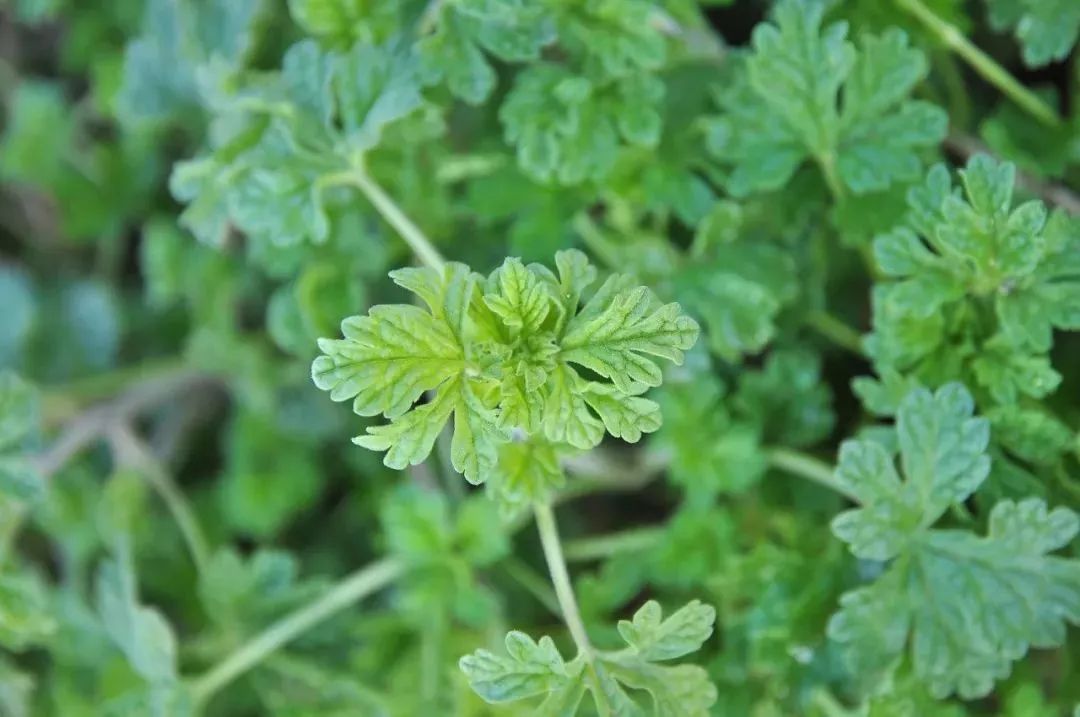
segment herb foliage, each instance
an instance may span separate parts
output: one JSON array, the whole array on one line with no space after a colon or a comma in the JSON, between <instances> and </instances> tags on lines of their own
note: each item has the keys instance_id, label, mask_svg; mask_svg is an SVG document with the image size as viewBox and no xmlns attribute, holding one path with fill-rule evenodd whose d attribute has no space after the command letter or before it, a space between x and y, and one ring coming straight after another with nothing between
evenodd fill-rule
<instances>
[{"instance_id":1,"label":"herb foliage","mask_svg":"<svg viewBox=\"0 0 1080 717\"><path fill-rule=\"evenodd\" d=\"M1080 518L1080 77L1076 74L1080 5L1069 0L776 0L404 0L118 0L15 0L0 9L0 717L298 715L899 717L917 715L1043 717L1080 713Z\"/></svg>"}]
</instances>

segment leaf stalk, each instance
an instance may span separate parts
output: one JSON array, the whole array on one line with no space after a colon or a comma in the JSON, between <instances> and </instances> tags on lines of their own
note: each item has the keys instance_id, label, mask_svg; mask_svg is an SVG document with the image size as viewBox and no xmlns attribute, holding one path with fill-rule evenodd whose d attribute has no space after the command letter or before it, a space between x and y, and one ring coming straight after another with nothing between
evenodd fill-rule
<instances>
[{"instance_id":1,"label":"leaf stalk","mask_svg":"<svg viewBox=\"0 0 1080 717\"><path fill-rule=\"evenodd\" d=\"M374 562L350 575L319 598L276 622L191 683L191 694L197 704L203 704L225 686L258 664L270 655L312 627L389 584L404 572L405 566L396 559L388 558Z\"/></svg>"},{"instance_id":2,"label":"leaf stalk","mask_svg":"<svg viewBox=\"0 0 1080 717\"><path fill-rule=\"evenodd\" d=\"M441 273L446 261L431 241L401 209L395 201L364 170L356 169L348 174L351 183L361 191L385 220L393 227L420 261L425 265Z\"/></svg>"},{"instance_id":3,"label":"leaf stalk","mask_svg":"<svg viewBox=\"0 0 1080 717\"><path fill-rule=\"evenodd\" d=\"M564 621L580 653L590 662L594 654L594 650L588 637L580 612L569 576L553 511L549 503L535 503L534 508L534 515L549 571Z\"/></svg>"}]
</instances>

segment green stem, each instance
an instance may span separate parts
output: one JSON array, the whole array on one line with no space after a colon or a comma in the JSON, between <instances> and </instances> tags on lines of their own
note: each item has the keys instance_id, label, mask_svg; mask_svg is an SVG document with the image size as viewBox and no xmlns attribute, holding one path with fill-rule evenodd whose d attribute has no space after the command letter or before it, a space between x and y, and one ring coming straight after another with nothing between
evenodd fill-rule
<instances>
[{"instance_id":1,"label":"green stem","mask_svg":"<svg viewBox=\"0 0 1080 717\"><path fill-rule=\"evenodd\" d=\"M842 495L858 503L858 498L849 487L836 478L833 468L829 464L807 455L787 448L774 448L768 451L768 463L774 468L807 479Z\"/></svg>"},{"instance_id":2,"label":"green stem","mask_svg":"<svg viewBox=\"0 0 1080 717\"><path fill-rule=\"evenodd\" d=\"M222 688L308 629L387 585L402 574L404 566L396 560L387 558L373 563L347 577L314 601L278 621L241 647L203 675L195 679L191 685L191 693L196 703L203 704Z\"/></svg>"},{"instance_id":3,"label":"green stem","mask_svg":"<svg viewBox=\"0 0 1080 717\"><path fill-rule=\"evenodd\" d=\"M565 623L580 653L591 663L593 653L593 649L586 632L567 569L551 504L537 502L534 506L534 515L548 568Z\"/></svg>"},{"instance_id":4,"label":"green stem","mask_svg":"<svg viewBox=\"0 0 1080 717\"><path fill-rule=\"evenodd\" d=\"M959 55L981 76L1000 90L1034 118L1051 127L1061 126L1061 119L1057 112L1019 82L1011 74L984 52L968 40L959 29L938 16L920 0L895 0L900 7L911 14L932 32L948 47Z\"/></svg>"},{"instance_id":5,"label":"green stem","mask_svg":"<svg viewBox=\"0 0 1080 717\"><path fill-rule=\"evenodd\" d=\"M143 473L147 480L159 495L178 527L198 573L203 576L209 557L208 543L189 503L164 466L128 425L121 424L110 435L117 462L121 464L127 464Z\"/></svg>"},{"instance_id":6,"label":"green stem","mask_svg":"<svg viewBox=\"0 0 1080 717\"><path fill-rule=\"evenodd\" d=\"M824 311L811 311L806 315L805 320L807 325L837 345L860 356L864 355L861 336L857 331L833 316Z\"/></svg>"},{"instance_id":7,"label":"green stem","mask_svg":"<svg viewBox=\"0 0 1080 717\"><path fill-rule=\"evenodd\" d=\"M830 153L818 155L817 160L820 167L830 193L835 201L839 202L844 199L845 193L844 186L839 176L836 166L835 156Z\"/></svg>"},{"instance_id":8,"label":"green stem","mask_svg":"<svg viewBox=\"0 0 1080 717\"><path fill-rule=\"evenodd\" d=\"M606 237L593 220L583 211L574 216L572 223L573 229L578 233L586 247L601 261L611 269L618 269L621 262L618 255L618 250L614 243Z\"/></svg>"},{"instance_id":9,"label":"green stem","mask_svg":"<svg viewBox=\"0 0 1080 717\"><path fill-rule=\"evenodd\" d=\"M156 382L184 376L195 372L181 357L166 357L153 359L84 378L70 383L45 387L42 405L42 413L46 424L53 425L73 415L85 405L111 397L138 383Z\"/></svg>"},{"instance_id":10,"label":"green stem","mask_svg":"<svg viewBox=\"0 0 1080 717\"><path fill-rule=\"evenodd\" d=\"M198 573L203 575L209 559L209 553L205 537L186 498L166 471L159 466L147 466L146 471L148 478L172 516L187 546Z\"/></svg>"},{"instance_id":11,"label":"green stem","mask_svg":"<svg viewBox=\"0 0 1080 717\"><path fill-rule=\"evenodd\" d=\"M368 199L380 214L398 233L421 262L432 269L441 272L446 262L430 240L411 220L385 191L363 170L356 170L349 173L351 181Z\"/></svg>"},{"instance_id":12,"label":"green stem","mask_svg":"<svg viewBox=\"0 0 1080 717\"><path fill-rule=\"evenodd\" d=\"M518 558L509 558L503 561L503 566L508 576L514 580L555 616L561 617L562 613L557 597L543 576L538 573Z\"/></svg>"},{"instance_id":13,"label":"green stem","mask_svg":"<svg viewBox=\"0 0 1080 717\"><path fill-rule=\"evenodd\" d=\"M626 552L635 552L647 549L655 545L663 533L663 527L644 526L610 534L590 537L567 542L565 546L565 556L570 561L587 561L607 558L614 554Z\"/></svg>"}]
</instances>

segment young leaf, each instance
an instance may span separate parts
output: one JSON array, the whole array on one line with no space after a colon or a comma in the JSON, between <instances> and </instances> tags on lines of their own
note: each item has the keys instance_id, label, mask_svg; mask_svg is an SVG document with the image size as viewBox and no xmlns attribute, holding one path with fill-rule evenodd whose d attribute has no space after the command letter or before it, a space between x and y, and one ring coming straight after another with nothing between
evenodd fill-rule
<instances>
[{"instance_id":1,"label":"young leaf","mask_svg":"<svg viewBox=\"0 0 1080 717\"><path fill-rule=\"evenodd\" d=\"M372 428L355 442L371 449L387 451L384 463L398 469L424 460L451 414L455 418L450 454L455 468L474 484L499 474L497 447L509 441L512 430L583 449L594 447L606 431L632 442L660 426L658 406L639 395L662 380L655 356L679 363L698 335L698 326L674 304L662 305L646 287L627 288L627 277L613 276L581 307L580 298L594 274L581 253L561 251L555 259L560 274L510 258L484 281L461 264L449 264L441 274L431 269L401 270L392 274L396 282L422 298L429 310L405 305L376 306L367 316L347 319L342 324L345 340L320 339L321 356L312 364L313 381L338 401L353 399L354 410L361 415L384 414L392 423ZM554 481L551 469L527 475L512 466L503 478L533 482L529 492ZM611 383L585 380L574 365L589 369ZM427 404L414 405L424 392L434 392ZM522 485L506 494L515 501Z\"/></svg>"},{"instance_id":2,"label":"young leaf","mask_svg":"<svg viewBox=\"0 0 1080 717\"><path fill-rule=\"evenodd\" d=\"M916 377L934 382L971 377L1001 403L1015 403L1021 393L1040 398L1055 390L1061 379L1044 355L1052 345L1052 330L1080 328L1080 264L1073 258L1080 244L1080 223L1059 213L1047 220L1044 206L1036 200L1012 209L1014 168L981 155L974 157L963 172L964 198L954 189L943 165L931 169L924 185L909 192L909 224L875 240L875 256L883 272L893 280L877 284L874 293L874 331L865 345L880 368L914 372ZM992 304L991 322L976 321L977 306ZM952 345L974 343L981 350L950 349Z\"/></svg>"}]
</instances>

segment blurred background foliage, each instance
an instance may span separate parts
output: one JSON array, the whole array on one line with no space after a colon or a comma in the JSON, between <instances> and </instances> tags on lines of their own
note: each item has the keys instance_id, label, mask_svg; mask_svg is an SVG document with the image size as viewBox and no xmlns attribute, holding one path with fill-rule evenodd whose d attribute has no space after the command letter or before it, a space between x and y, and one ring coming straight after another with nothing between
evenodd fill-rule
<instances>
[{"instance_id":1,"label":"blurred background foliage","mask_svg":"<svg viewBox=\"0 0 1080 717\"><path fill-rule=\"evenodd\" d=\"M652 596L672 604L698 597L718 607L718 636L705 645L705 663L720 692L716 715L954 715L1061 716L1080 699L1080 640L1029 656L985 699L940 702L902 665L885 696L871 698L824 628L841 595L881 568L851 556L826 528L844 499L784 473L782 450L798 449L831 463L837 442L893 412L904 381L974 380L968 367L912 369L861 336L881 331L870 294L888 282L872 259L871 239L903 221L906 193L937 160L960 165L980 150L1017 165L1019 193L1067 213L1080 213L1079 3L1040 0L844 0L828 5L827 21L846 20L852 41L899 27L927 64L910 96L945 110L949 126L912 149L914 166L883 186L830 185L813 158L794 164L786 177L736 177L757 132L750 32L769 15L769 2L382 0L5 0L0 10L0 370L0 573L0 715L183 715L193 707L178 675L200 675L274 621L317 598L336 580L389 553L410 567L405 577L366 602L320 623L220 692L204 707L210 715L506 715L475 698L456 669L457 658L512 627L553 632L559 623L533 531L501 520L482 493L466 492L441 446L437 458L400 476L348 441L364 422L318 393L309 376L318 336L336 336L340 319L403 296L386 271L414 262L407 246L356 187L324 181L347 148L445 255L487 272L507 255L549 262L555 250L580 246L605 270L631 272L702 321L704 339L658 394L665 425L638 447L612 443L571 462L563 529L584 612L597 634ZM1060 332L1043 353L1056 390L1016 397L974 385L979 410L994 420L994 473L957 525L983 524L979 501L1036 494L1066 506L1080 500L1080 336ZM356 62L336 96L338 119L321 128L301 115L280 70L287 49L302 41ZM1026 99L1003 91L919 15L916 3L1017 77ZM291 101L292 135L259 125Z\"/></svg>"}]
</instances>

